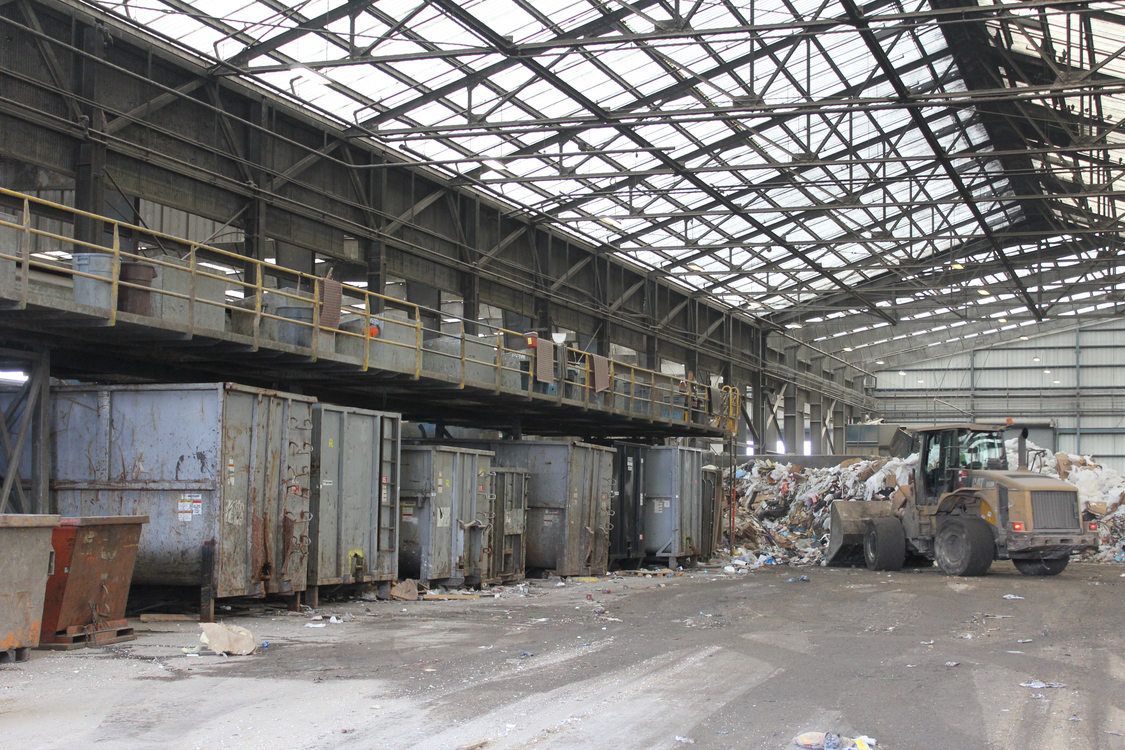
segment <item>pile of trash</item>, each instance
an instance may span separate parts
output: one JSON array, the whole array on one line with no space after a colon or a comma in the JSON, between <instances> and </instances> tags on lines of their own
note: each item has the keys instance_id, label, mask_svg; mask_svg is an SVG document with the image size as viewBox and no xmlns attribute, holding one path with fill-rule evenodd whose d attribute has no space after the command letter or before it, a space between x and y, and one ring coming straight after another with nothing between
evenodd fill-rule
<instances>
[{"instance_id":1,"label":"pile of trash","mask_svg":"<svg viewBox=\"0 0 1125 750\"><path fill-rule=\"evenodd\" d=\"M814 469L791 463L777 463L768 459L760 459L736 468L735 482L738 501L735 521L734 552L731 563L735 568L779 564L802 565L820 564L828 544L830 506L834 500L886 500L901 485L909 485L918 455L904 458L850 459L834 467Z\"/></svg>"},{"instance_id":2,"label":"pile of trash","mask_svg":"<svg viewBox=\"0 0 1125 750\"><path fill-rule=\"evenodd\" d=\"M807 468L795 463L778 463L764 457L747 463L735 469L737 504L731 566L738 570L766 565L820 565L828 546L830 506L834 500L889 500L897 488L908 486L919 461L918 453L905 458L850 459L830 468ZM1101 541L1100 550L1083 555L1083 559L1104 562L1125 562L1125 477L1116 471L1098 464L1088 456L1053 454L1028 441L1031 469L1076 485L1085 520L1097 520ZM1009 466L1017 467L1018 441L1014 439L1006 442Z\"/></svg>"}]
</instances>

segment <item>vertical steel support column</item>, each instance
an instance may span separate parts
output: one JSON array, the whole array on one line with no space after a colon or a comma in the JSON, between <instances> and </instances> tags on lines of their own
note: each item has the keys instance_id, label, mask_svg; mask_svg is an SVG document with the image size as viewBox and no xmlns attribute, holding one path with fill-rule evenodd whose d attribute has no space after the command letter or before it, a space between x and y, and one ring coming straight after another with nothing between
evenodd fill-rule
<instances>
[{"instance_id":1,"label":"vertical steel support column","mask_svg":"<svg viewBox=\"0 0 1125 750\"><path fill-rule=\"evenodd\" d=\"M811 452L814 455L821 455L825 453L824 426L824 405L822 400L822 396L818 395L810 404L810 421L809 428L810 432Z\"/></svg>"},{"instance_id":2,"label":"vertical steel support column","mask_svg":"<svg viewBox=\"0 0 1125 750\"><path fill-rule=\"evenodd\" d=\"M848 406L837 399L833 407L833 442L837 452L840 453L844 452L846 427L850 411ZM832 372L832 380L841 386L845 386L844 377L844 371L842 368Z\"/></svg>"},{"instance_id":3,"label":"vertical steel support column","mask_svg":"<svg viewBox=\"0 0 1125 750\"><path fill-rule=\"evenodd\" d=\"M106 150L104 141L96 140L94 132L105 132L105 117L103 109L86 103L81 105L86 128L85 141L78 146L75 155L75 206L78 210L98 214L105 214L105 172ZM76 56L76 92L80 101L87 102L99 102L98 81L99 60L104 58L105 48L103 30L93 27L83 27L80 31L80 45L85 54ZM75 216L75 236L78 240L93 244L105 245L103 222L83 216Z\"/></svg>"},{"instance_id":4,"label":"vertical steel support column","mask_svg":"<svg viewBox=\"0 0 1125 750\"><path fill-rule=\"evenodd\" d=\"M785 384L783 406L783 427L782 440L787 454L798 454L802 453L804 428L803 417L803 407L799 402L797 385L791 382ZM798 366L796 347L791 347L785 352L786 363L792 371L796 371Z\"/></svg>"}]
</instances>

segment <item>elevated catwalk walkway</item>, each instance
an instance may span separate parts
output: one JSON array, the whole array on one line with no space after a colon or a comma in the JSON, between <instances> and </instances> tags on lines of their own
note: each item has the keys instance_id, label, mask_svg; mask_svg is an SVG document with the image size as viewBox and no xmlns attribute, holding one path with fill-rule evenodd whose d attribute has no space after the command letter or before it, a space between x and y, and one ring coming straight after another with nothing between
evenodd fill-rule
<instances>
[{"instance_id":1,"label":"elevated catwalk walkway","mask_svg":"<svg viewBox=\"0 0 1125 750\"><path fill-rule=\"evenodd\" d=\"M724 436L735 428L740 405L732 387L713 388L566 347L538 337L469 321L442 324L443 317L411 303L85 212L0 188L0 337L6 345L50 349L54 377L115 382L228 380L300 391L330 402L396 410L413 419L525 431L532 434ZM104 246L75 240L73 227L84 220L101 223Z\"/></svg>"}]
</instances>

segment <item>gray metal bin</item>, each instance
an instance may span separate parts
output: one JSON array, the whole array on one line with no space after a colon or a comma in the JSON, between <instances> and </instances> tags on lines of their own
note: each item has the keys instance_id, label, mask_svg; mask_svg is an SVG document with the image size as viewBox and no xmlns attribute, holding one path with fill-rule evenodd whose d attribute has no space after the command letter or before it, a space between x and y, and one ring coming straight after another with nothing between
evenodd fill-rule
<instances>
[{"instance_id":1,"label":"gray metal bin","mask_svg":"<svg viewBox=\"0 0 1125 750\"><path fill-rule=\"evenodd\" d=\"M466 448L428 444L403 444L402 449L402 483L400 493L399 577L415 578L428 585L460 586L478 584L490 578L489 561L485 553L485 536L492 499L492 452Z\"/></svg>"},{"instance_id":2,"label":"gray metal bin","mask_svg":"<svg viewBox=\"0 0 1125 750\"><path fill-rule=\"evenodd\" d=\"M643 547L646 557L666 560L670 567L676 566L677 561L694 562L700 553L702 502L701 488L702 472L702 450L675 446L656 446L645 449L645 500L643 513L644 542Z\"/></svg>"},{"instance_id":3,"label":"gray metal bin","mask_svg":"<svg viewBox=\"0 0 1125 750\"><path fill-rule=\"evenodd\" d=\"M559 440L494 441L486 445L496 453L496 463L502 466L524 468L530 472L526 521L526 567L562 576L603 574L607 570L610 517L610 498L613 488L613 449L575 441Z\"/></svg>"},{"instance_id":4,"label":"gray metal bin","mask_svg":"<svg viewBox=\"0 0 1125 750\"><path fill-rule=\"evenodd\" d=\"M494 519L488 535L492 559L491 568L493 580L504 583L522 580L525 575L525 557L526 551L525 538L529 480L530 474L525 468L497 467L493 468L494 480Z\"/></svg>"},{"instance_id":5,"label":"gray metal bin","mask_svg":"<svg viewBox=\"0 0 1125 750\"><path fill-rule=\"evenodd\" d=\"M306 587L313 398L227 383L210 384L119 386L67 386L53 389L54 496L60 514L79 516L148 515L150 527L141 539L133 581L142 584L203 586L203 618L208 618L215 598L277 594L296 595Z\"/></svg>"},{"instance_id":6,"label":"gray metal bin","mask_svg":"<svg viewBox=\"0 0 1125 750\"><path fill-rule=\"evenodd\" d=\"M313 409L313 429L312 478L310 490L310 538L308 572L308 599L316 607L317 586L392 581L397 577L401 427L400 414L321 404Z\"/></svg>"}]
</instances>

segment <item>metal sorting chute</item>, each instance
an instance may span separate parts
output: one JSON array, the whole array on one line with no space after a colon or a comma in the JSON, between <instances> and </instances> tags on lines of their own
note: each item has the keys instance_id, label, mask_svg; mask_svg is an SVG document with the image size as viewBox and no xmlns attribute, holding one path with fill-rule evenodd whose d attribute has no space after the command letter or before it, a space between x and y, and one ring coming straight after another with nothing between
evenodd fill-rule
<instances>
[{"instance_id":1,"label":"metal sorting chute","mask_svg":"<svg viewBox=\"0 0 1125 750\"><path fill-rule=\"evenodd\" d=\"M229 383L177 385L64 386L53 389L54 407L52 437L55 460L53 489L59 513L76 516L148 515L150 521L140 541L133 581L144 584L202 586L203 619L213 613L214 598L273 594L296 595L306 587L313 398Z\"/></svg>"},{"instance_id":2,"label":"metal sorting chute","mask_svg":"<svg viewBox=\"0 0 1125 750\"><path fill-rule=\"evenodd\" d=\"M417 579L428 585L460 586L478 584L491 577L490 560L486 552L486 532L490 526L489 516L493 500L491 467L493 454L487 451L441 445L411 443L402 445L402 483L400 495L399 577Z\"/></svg>"},{"instance_id":3,"label":"metal sorting chute","mask_svg":"<svg viewBox=\"0 0 1125 750\"><path fill-rule=\"evenodd\" d=\"M313 450L310 508L311 513L308 573L308 593L310 604L316 606L317 586L377 582L384 588L397 577L401 430L401 414L322 404L317 404L313 412Z\"/></svg>"}]
</instances>

